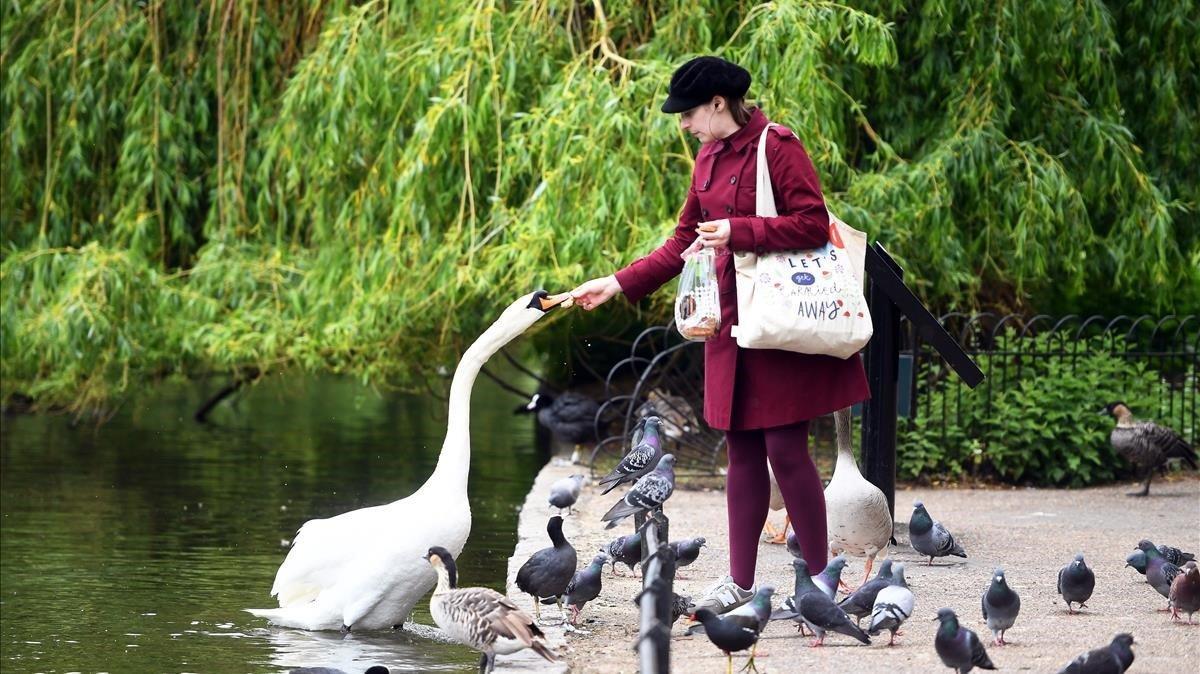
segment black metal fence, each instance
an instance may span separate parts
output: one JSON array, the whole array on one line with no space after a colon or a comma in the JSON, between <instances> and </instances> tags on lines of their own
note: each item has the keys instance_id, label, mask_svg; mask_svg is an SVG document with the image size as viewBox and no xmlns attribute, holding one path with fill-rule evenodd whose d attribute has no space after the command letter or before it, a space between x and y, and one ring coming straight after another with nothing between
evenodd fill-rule
<instances>
[{"instance_id":1,"label":"black metal fence","mask_svg":"<svg viewBox=\"0 0 1200 674\"><path fill-rule=\"evenodd\" d=\"M1039 365L1054 361L1067 376L1074 376L1091 355L1108 354L1130 365L1141 363L1156 375L1149 391L1137 391L1143 399L1153 400L1152 409L1134 410L1136 415L1155 418L1171 425L1186 438L1196 440L1198 419L1200 343L1200 318L1195 315L1141 316L1053 316L981 313L969 315L955 312L941 316L939 321L979 363L987 378L980 386L984 416L989 416L997 394L1019 384L1024 377L1044 371ZM948 376L937 357L910 327L904 324L901 357L899 414L903 417L935 419L943 425L962 422L964 386ZM1096 400L1096 410L1112 400ZM930 393L940 387L946 395L935 396Z\"/></svg>"}]
</instances>

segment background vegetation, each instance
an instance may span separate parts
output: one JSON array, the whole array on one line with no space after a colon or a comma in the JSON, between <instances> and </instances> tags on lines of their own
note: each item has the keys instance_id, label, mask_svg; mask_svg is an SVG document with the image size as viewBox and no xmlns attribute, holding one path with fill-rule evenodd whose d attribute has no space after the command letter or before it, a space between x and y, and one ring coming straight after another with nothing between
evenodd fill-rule
<instances>
[{"instance_id":1,"label":"background vegetation","mask_svg":"<svg viewBox=\"0 0 1200 674\"><path fill-rule=\"evenodd\" d=\"M937 307L1164 313L1200 306L1200 189L1193 172L1200 146L1200 15L1194 3L935 0L726 2L692 0L366 2L254 0L142 1L3 0L0 177L0 394L27 393L41 406L105 408L146 377L286 368L352 373L366 381L404 382L446 363L519 291L567 288L649 251L669 232L684 194L695 146L658 107L673 67L694 54L716 52L746 65L755 77L752 98L806 139L834 209L888 245L926 301ZM644 314L619 304L604 316L570 316L540 337L543 347L565 332L600 333L629 321L665 318L666 293Z\"/></svg>"}]
</instances>

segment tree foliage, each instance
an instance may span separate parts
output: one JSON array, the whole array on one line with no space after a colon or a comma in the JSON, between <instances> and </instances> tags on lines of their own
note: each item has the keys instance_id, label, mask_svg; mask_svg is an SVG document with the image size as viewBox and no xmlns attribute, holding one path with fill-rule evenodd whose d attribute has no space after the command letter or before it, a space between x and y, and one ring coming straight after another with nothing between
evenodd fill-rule
<instances>
[{"instance_id":1,"label":"tree foliage","mask_svg":"<svg viewBox=\"0 0 1200 674\"><path fill-rule=\"evenodd\" d=\"M145 375L297 366L396 381L447 362L515 295L536 286L560 289L608 271L655 246L669 232L684 194L696 146L658 106L673 68L694 53L719 53L745 65L755 77L752 98L805 139L836 211L887 244L926 301L937 306L1084 310L1096 306L1168 311L1200 303L1196 163L1199 31L1194 3L863 1L859 2L666 0L464 2L213 0L195 3L3 0L0 182L3 389L78 408L104 405ZM593 316L558 322L561 329L599 330ZM664 296L646 319L666 316Z\"/></svg>"}]
</instances>

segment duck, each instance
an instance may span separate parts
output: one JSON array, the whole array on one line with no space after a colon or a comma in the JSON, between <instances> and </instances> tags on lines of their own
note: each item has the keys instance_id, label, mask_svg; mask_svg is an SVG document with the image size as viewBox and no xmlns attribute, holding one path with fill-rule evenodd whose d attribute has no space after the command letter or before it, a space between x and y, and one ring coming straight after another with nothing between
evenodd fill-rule
<instances>
[{"instance_id":1,"label":"duck","mask_svg":"<svg viewBox=\"0 0 1200 674\"><path fill-rule=\"evenodd\" d=\"M541 290L525 295L505 308L497 320L466 350L452 378L445 440L434 472L416 492L393 502L349 511L333 517L306 521L301 527L275 577L270 594L278 599L279 608L245 609L277 626L309 630L368 630L401 628L417 601L434 587L437 574L421 559L431 546L440 545L455 554L462 552L472 526L467 491L471 449L469 431L471 390L482 366L499 348L519 336L556 306L570 306L570 293L552 296Z\"/></svg>"},{"instance_id":2,"label":"duck","mask_svg":"<svg viewBox=\"0 0 1200 674\"><path fill-rule=\"evenodd\" d=\"M887 548L893 534L893 519L886 497L881 489L863 477L852 454L851 409L845 408L834 413L838 455L833 476L824 492L826 504L829 547L832 554L866 558L864 584L869 577L876 557Z\"/></svg>"},{"instance_id":3,"label":"duck","mask_svg":"<svg viewBox=\"0 0 1200 674\"><path fill-rule=\"evenodd\" d=\"M545 642L545 635L530 616L520 609L508 598L493 589L481 587L458 588L456 562L448 549L433 545L424 558L437 575L437 584L430 600L430 613L437 625L448 638L480 652L479 674L488 674L494 670L496 656L510 654L529 648L550 663L558 661Z\"/></svg>"}]
</instances>

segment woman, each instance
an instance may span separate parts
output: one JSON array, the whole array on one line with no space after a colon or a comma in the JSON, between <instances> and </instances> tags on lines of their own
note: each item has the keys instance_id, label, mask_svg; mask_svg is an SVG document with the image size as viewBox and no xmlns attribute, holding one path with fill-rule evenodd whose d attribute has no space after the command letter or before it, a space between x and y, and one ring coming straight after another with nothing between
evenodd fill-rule
<instances>
[{"instance_id":1,"label":"woman","mask_svg":"<svg viewBox=\"0 0 1200 674\"><path fill-rule=\"evenodd\" d=\"M770 492L767 460L771 465L811 572L816 575L827 563L827 537L823 485L807 446L809 420L868 398L867 385L861 360L738 347L729 330L738 323L732 251L753 251L760 255L769 251L816 248L827 243L829 221L816 172L799 139L788 128L776 126L768 133L766 153L779 217L755 216L756 151L761 135L769 121L758 108L747 108L744 102L752 77L744 68L719 58L702 56L686 63L674 72L662 112L680 114L680 127L701 141L688 194L674 234L656 250L610 276L591 280L571 291L577 303L589 312L620 292L635 303L677 275L684 266L680 255L693 244L715 249L722 323L720 332L705 343L705 419L711 427L726 431L728 445L727 502L731 575L713 587L696 606L722 613L746 602L753 594L758 541L768 512Z\"/></svg>"}]
</instances>

